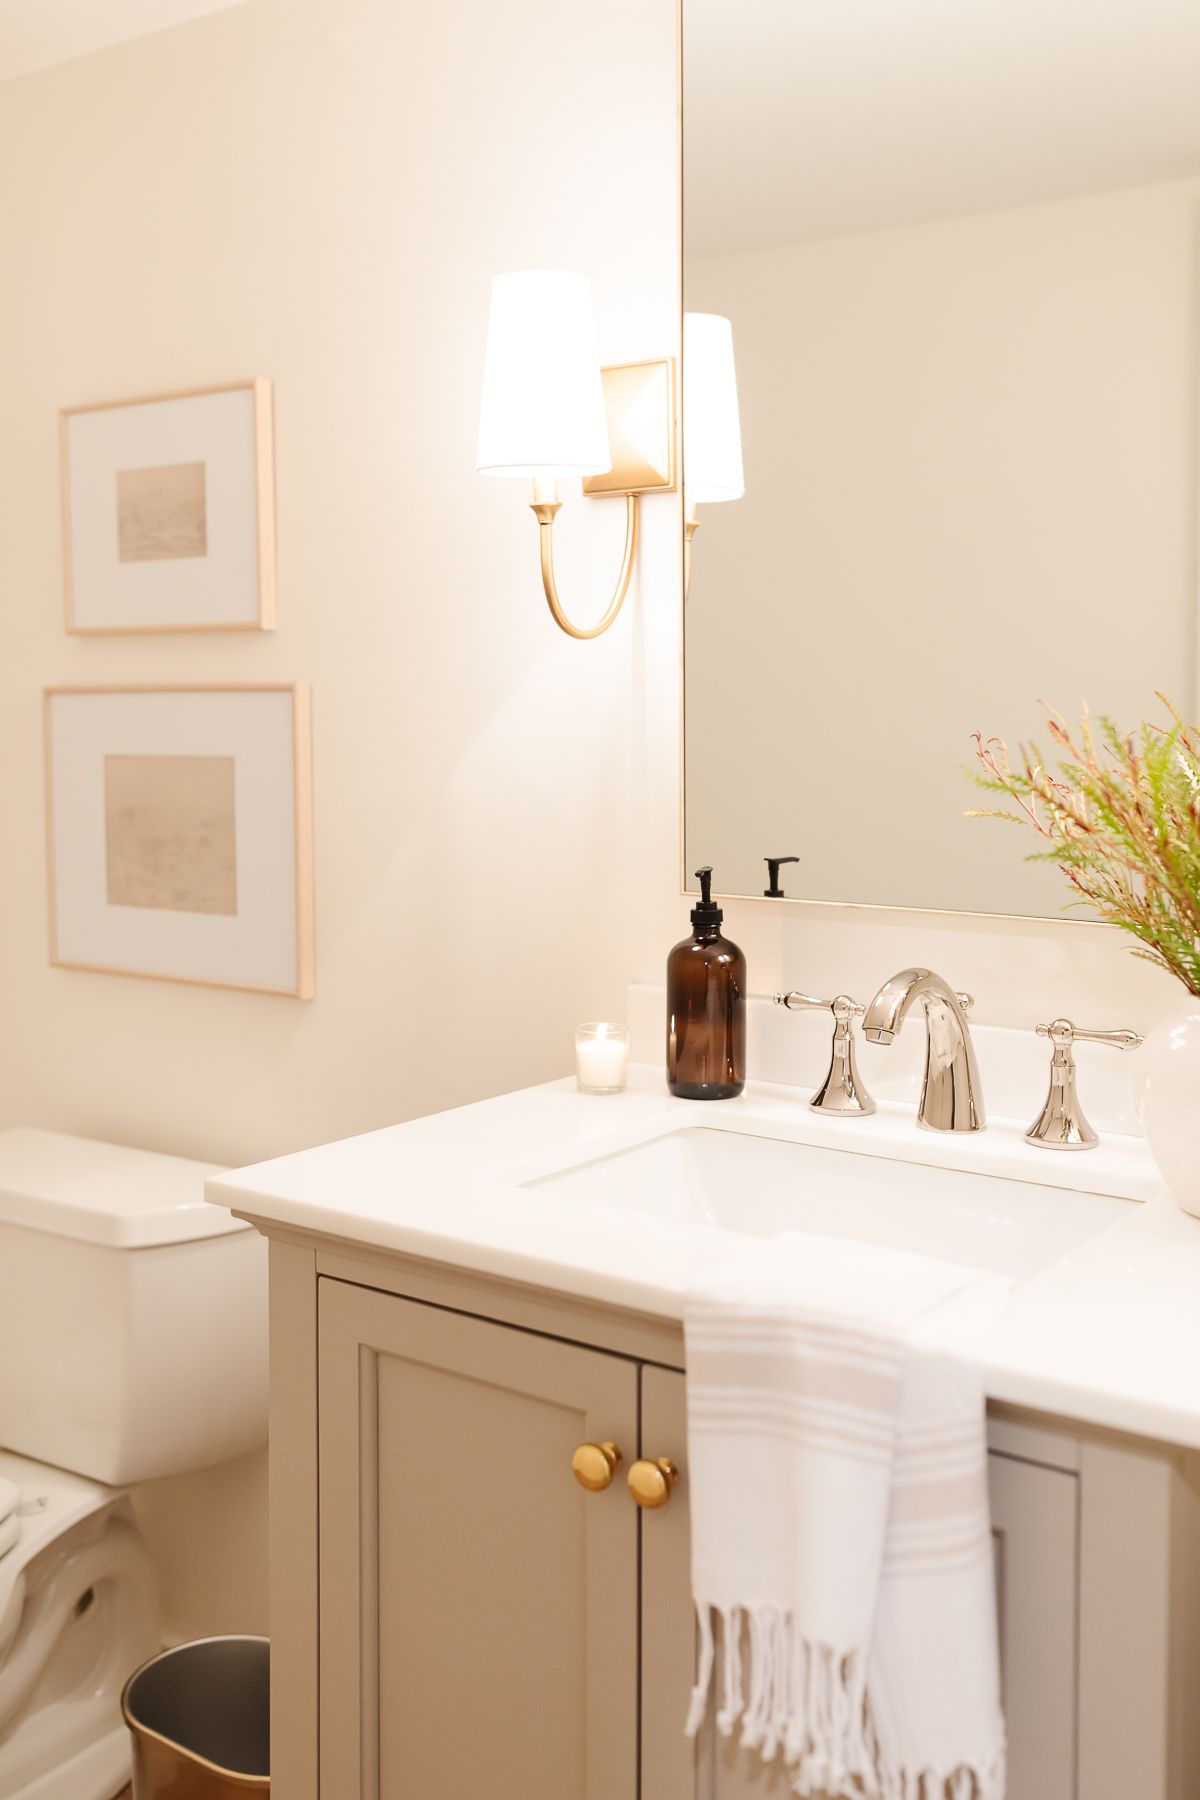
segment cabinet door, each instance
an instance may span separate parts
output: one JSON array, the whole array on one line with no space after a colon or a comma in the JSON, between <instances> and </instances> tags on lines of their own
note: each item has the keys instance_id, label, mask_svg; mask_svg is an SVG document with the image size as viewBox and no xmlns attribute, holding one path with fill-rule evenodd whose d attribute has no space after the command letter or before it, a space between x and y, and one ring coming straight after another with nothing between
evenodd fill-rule
<instances>
[{"instance_id":1,"label":"cabinet door","mask_svg":"<svg viewBox=\"0 0 1200 1800\"><path fill-rule=\"evenodd\" d=\"M1008 1734L1008 1800L1076 1800L1078 1545L1078 1476L994 1452L989 1457L989 1485L996 1567L1004 1701Z\"/></svg>"},{"instance_id":2,"label":"cabinet door","mask_svg":"<svg viewBox=\"0 0 1200 1800\"><path fill-rule=\"evenodd\" d=\"M642 1379L642 1454L652 1459L665 1455L676 1461L681 1477L669 1506L642 1516L642 1794L650 1800L786 1800L791 1786L780 1762L767 1766L758 1755L720 1737L713 1726L712 1707L695 1741L685 1737L684 1728L695 1671L696 1632L691 1592L688 1469L686 1451L686 1378L681 1372L645 1367Z\"/></svg>"},{"instance_id":3,"label":"cabinet door","mask_svg":"<svg viewBox=\"0 0 1200 1800\"><path fill-rule=\"evenodd\" d=\"M572 1478L571 1457L579 1442L612 1440L631 1458L637 1429L637 1368L630 1361L344 1283L322 1280L319 1307L320 1515L320 1755L322 1800L532 1800L631 1800L637 1780L637 1512L620 1478L604 1492L586 1494Z\"/></svg>"},{"instance_id":4,"label":"cabinet door","mask_svg":"<svg viewBox=\"0 0 1200 1800\"><path fill-rule=\"evenodd\" d=\"M1076 1800L1075 1764L1077 1637L1077 1476L1001 1454L991 1454L989 1470L1005 1705L1009 1740L1008 1800ZM783 1800L790 1787L779 1764L770 1765L715 1733L710 1716L694 1746L681 1735L693 1676L694 1632L691 1600L687 1506L685 1383L683 1375L649 1368L643 1373L642 1453L673 1456L683 1471L675 1505L643 1517L643 1794L654 1800Z\"/></svg>"},{"instance_id":5,"label":"cabinet door","mask_svg":"<svg viewBox=\"0 0 1200 1800\"><path fill-rule=\"evenodd\" d=\"M686 1450L686 1385L683 1373L645 1366L642 1371L642 1454L651 1460L664 1456L673 1459L681 1475L668 1506L642 1514L642 1795L645 1800L693 1800L697 1792L698 1747L683 1734L695 1672L695 1629L691 1594L688 1472ZM706 1735L700 1746L706 1759L711 1762L711 1743Z\"/></svg>"}]
</instances>

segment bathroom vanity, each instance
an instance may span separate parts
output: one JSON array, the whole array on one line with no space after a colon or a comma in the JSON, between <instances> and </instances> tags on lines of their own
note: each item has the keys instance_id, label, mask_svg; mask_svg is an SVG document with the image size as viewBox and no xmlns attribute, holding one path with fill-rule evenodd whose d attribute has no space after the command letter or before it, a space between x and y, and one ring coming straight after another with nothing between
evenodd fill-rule
<instances>
[{"instance_id":1,"label":"bathroom vanity","mask_svg":"<svg viewBox=\"0 0 1200 1800\"><path fill-rule=\"evenodd\" d=\"M277 1161L212 1182L209 1192L271 1238L273 1779L288 1800L435 1800L484 1791L500 1799L741 1800L787 1793L784 1775L706 1729L694 1745L681 1734L693 1672L682 1296L688 1282L754 1235L792 1228L904 1244L1010 1274L1014 1296L989 1356L990 1470L1013 1800L1191 1800L1200 1789L1200 1717L1193 1703L1200 1653L1200 1228L1167 1200L1138 1139L1114 1137L1086 1157L1038 1156L1003 1119L968 1141L915 1131L910 1104L882 1097L877 1117L852 1124L813 1116L800 1092L752 1082L742 1100L715 1107L669 1100L660 1070L637 1067L628 1093L598 1102L559 1082ZM594 1489L573 1478L573 1456L586 1445Z\"/></svg>"}]
</instances>

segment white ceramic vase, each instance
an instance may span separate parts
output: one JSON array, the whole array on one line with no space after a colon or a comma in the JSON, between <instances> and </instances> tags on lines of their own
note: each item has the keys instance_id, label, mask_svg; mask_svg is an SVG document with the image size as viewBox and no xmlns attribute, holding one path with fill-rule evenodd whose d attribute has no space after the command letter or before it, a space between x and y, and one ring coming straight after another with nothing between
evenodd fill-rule
<instances>
[{"instance_id":1,"label":"white ceramic vase","mask_svg":"<svg viewBox=\"0 0 1200 1800\"><path fill-rule=\"evenodd\" d=\"M1152 1029L1138 1054L1139 1108L1146 1137L1160 1171L1179 1207L1200 1219L1200 997L1185 996L1177 1010Z\"/></svg>"}]
</instances>

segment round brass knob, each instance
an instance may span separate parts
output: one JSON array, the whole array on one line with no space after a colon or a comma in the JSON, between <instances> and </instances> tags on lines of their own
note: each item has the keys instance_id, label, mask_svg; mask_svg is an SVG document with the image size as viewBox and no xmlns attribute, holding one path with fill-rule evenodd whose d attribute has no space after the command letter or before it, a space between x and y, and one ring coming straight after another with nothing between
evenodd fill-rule
<instances>
[{"instance_id":1,"label":"round brass knob","mask_svg":"<svg viewBox=\"0 0 1200 1800\"><path fill-rule=\"evenodd\" d=\"M630 1467L627 1478L629 1490L639 1507L646 1509L655 1509L666 1505L679 1478L679 1471L674 1462L667 1458L660 1458L654 1461L638 1460Z\"/></svg>"},{"instance_id":2,"label":"round brass knob","mask_svg":"<svg viewBox=\"0 0 1200 1800\"><path fill-rule=\"evenodd\" d=\"M592 1492L602 1491L610 1485L616 1472L623 1466L623 1458L617 1446L607 1441L600 1444L588 1443L582 1444L575 1450L572 1460L572 1470L576 1480L585 1489Z\"/></svg>"}]
</instances>

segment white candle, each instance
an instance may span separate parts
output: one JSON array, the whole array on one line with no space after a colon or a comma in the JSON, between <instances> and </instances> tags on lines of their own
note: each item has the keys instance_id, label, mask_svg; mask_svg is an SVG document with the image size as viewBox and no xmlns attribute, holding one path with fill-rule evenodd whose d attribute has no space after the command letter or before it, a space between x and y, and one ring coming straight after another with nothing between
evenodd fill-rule
<instances>
[{"instance_id":1,"label":"white candle","mask_svg":"<svg viewBox=\"0 0 1200 1800\"><path fill-rule=\"evenodd\" d=\"M604 1022L593 1022L576 1027L577 1086L582 1093L610 1093L623 1091L626 1087L629 1052L628 1026Z\"/></svg>"}]
</instances>

